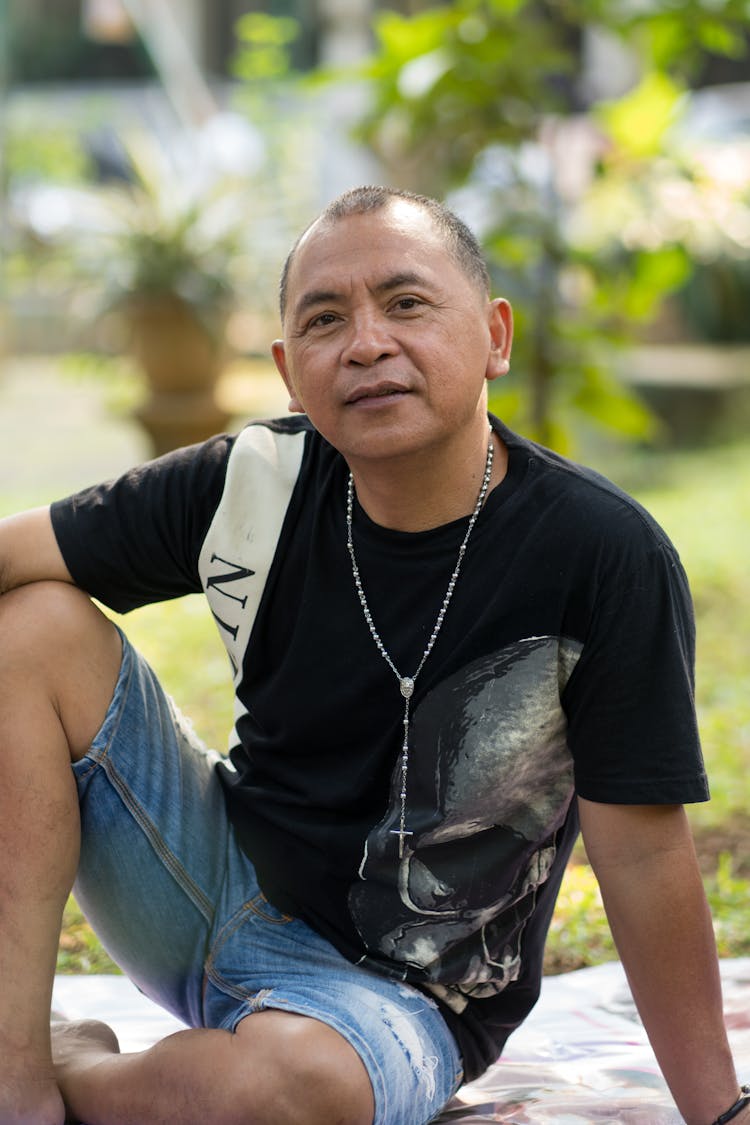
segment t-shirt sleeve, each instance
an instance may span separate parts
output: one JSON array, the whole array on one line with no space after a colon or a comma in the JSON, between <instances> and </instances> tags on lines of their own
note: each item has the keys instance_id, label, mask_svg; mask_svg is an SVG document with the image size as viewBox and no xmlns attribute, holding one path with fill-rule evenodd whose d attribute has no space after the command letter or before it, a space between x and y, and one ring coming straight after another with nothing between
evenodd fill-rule
<instances>
[{"instance_id":1,"label":"t-shirt sleeve","mask_svg":"<svg viewBox=\"0 0 750 1125\"><path fill-rule=\"evenodd\" d=\"M660 529L631 510L620 535L615 535L604 552L596 582L597 594L588 635L580 659L562 697L568 718L568 738L575 765L576 790L581 796L596 802L635 804L687 803L706 800L709 796L696 719L694 693L695 627L688 581L674 547Z\"/></svg>"},{"instance_id":2,"label":"t-shirt sleeve","mask_svg":"<svg viewBox=\"0 0 750 1125\"><path fill-rule=\"evenodd\" d=\"M224 434L201 444L181 449L132 469L117 479L91 487L52 504L52 523L63 558L76 584L117 613L202 590L197 565L200 549L223 490L229 453L234 439Z\"/></svg>"}]
</instances>

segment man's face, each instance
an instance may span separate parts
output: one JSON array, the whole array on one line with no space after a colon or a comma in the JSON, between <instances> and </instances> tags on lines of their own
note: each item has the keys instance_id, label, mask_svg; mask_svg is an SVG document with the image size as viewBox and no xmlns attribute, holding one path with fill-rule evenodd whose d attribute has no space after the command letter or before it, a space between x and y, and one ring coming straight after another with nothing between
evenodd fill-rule
<instances>
[{"instance_id":1,"label":"man's face","mask_svg":"<svg viewBox=\"0 0 750 1125\"><path fill-rule=\"evenodd\" d=\"M397 200L379 211L351 216L332 224L316 223L299 245L289 275L283 340L273 344L274 357L291 396L290 409L307 413L315 426L348 460L396 457L431 448L438 450L468 426L486 432L486 380L507 373L512 333L511 311L504 300L489 301L442 243L429 215L412 202Z\"/></svg>"}]
</instances>

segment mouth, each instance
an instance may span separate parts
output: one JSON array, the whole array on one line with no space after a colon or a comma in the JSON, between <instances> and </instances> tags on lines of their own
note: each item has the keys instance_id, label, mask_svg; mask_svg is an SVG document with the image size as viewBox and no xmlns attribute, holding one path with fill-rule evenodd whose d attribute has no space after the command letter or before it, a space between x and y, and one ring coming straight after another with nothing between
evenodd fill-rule
<instances>
[{"instance_id":1,"label":"mouth","mask_svg":"<svg viewBox=\"0 0 750 1125\"><path fill-rule=\"evenodd\" d=\"M362 405L370 403L379 404L385 404L389 401L395 401L410 393L407 388L399 384L388 382L384 382L372 386L355 388L347 397L345 401L345 405Z\"/></svg>"}]
</instances>

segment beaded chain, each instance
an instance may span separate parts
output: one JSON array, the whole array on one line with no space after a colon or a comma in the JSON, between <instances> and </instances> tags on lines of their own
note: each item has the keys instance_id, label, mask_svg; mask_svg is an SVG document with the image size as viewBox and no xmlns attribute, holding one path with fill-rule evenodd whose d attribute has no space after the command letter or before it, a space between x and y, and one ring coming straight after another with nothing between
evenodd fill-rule
<instances>
[{"instance_id":1,"label":"beaded chain","mask_svg":"<svg viewBox=\"0 0 750 1125\"><path fill-rule=\"evenodd\" d=\"M403 858L405 838L414 834L406 829L406 807L409 760L410 704L417 679L436 642L455 588L471 534L487 495L493 466L493 442L490 434L484 473L478 496L463 539L459 548L457 561L449 581L438 615L426 646L416 669L411 676L402 676L384 645L375 625L364 591L356 559L352 532L354 491L353 475L349 472L346 505L347 544L351 562L355 586L368 628L378 650L397 678L401 695L404 701L403 740L401 750L401 768L400 813L399 828L390 831L399 837L399 858Z\"/></svg>"}]
</instances>

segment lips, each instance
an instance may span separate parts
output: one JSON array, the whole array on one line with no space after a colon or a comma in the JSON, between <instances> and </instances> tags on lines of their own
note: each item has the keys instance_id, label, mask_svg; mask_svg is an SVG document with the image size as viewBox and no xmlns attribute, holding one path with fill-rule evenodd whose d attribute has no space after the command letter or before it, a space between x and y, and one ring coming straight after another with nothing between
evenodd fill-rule
<instances>
[{"instance_id":1,"label":"lips","mask_svg":"<svg viewBox=\"0 0 750 1125\"><path fill-rule=\"evenodd\" d=\"M389 380L368 386L358 387L351 391L345 400L346 405L371 401L393 397L402 396L409 393L409 388Z\"/></svg>"}]
</instances>

